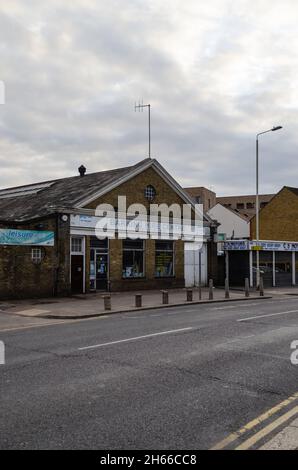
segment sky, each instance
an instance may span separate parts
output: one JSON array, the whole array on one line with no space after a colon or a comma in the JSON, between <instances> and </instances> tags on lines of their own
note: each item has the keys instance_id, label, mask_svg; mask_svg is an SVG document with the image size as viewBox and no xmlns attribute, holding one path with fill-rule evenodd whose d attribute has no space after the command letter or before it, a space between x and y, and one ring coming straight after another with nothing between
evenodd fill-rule
<instances>
[{"instance_id":1,"label":"sky","mask_svg":"<svg viewBox=\"0 0 298 470\"><path fill-rule=\"evenodd\" d=\"M148 112L135 112L134 104L140 100L151 105L152 154L182 186L205 186L220 195L253 194L255 190L255 134L281 124L284 129L260 136L260 193L277 192L284 185L298 187L297 151L298 147L298 2L294 0L186 0L8 0L0 0L0 98L5 86L5 104L0 104L0 188L76 175L78 166L83 164L92 172L134 164L148 156Z\"/></svg>"}]
</instances>

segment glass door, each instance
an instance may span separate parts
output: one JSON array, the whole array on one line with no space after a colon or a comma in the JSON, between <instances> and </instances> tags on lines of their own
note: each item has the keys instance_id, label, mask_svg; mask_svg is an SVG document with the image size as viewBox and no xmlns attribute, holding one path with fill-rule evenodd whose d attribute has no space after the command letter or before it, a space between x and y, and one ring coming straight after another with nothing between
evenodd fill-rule
<instances>
[{"instance_id":1,"label":"glass door","mask_svg":"<svg viewBox=\"0 0 298 470\"><path fill-rule=\"evenodd\" d=\"M99 253L96 252L95 258L96 278L96 290L107 290L108 282L108 255Z\"/></svg>"}]
</instances>

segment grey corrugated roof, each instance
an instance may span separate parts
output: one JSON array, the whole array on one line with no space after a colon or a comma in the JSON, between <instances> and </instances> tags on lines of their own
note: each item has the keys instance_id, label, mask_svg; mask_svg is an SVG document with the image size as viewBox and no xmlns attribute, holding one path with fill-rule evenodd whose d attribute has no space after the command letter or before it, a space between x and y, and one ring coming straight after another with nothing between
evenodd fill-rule
<instances>
[{"instance_id":1,"label":"grey corrugated roof","mask_svg":"<svg viewBox=\"0 0 298 470\"><path fill-rule=\"evenodd\" d=\"M84 177L78 176L71 177L40 183L42 185L48 183L51 185L46 188L41 190L36 194L17 196L13 195L10 197L1 198L9 190L17 190L21 189L25 191L33 185L22 186L17 188L8 188L0 190L0 221L24 221L42 217L55 213L59 207L72 209L80 199L87 197L93 193L104 189L105 187L130 173L132 171L145 164L149 159L145 159L135 165L116 169L87 174Z\"/></svg>"}]
</instances>

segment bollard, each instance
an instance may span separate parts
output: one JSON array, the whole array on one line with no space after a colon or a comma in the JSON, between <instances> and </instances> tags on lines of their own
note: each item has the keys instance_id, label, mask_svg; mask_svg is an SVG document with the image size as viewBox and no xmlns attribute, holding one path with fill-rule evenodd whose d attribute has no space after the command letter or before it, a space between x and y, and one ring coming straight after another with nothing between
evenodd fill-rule
<instances>
[{"instance_id":1,"label":"bollard","mask_svg":"<svg viewBox=\"0 0 298 470\"><path fill-rule=\"evenodd\" d=\"M136 294L135 297L135 307L138 308L142 307L142 294Z\"/></svg>"},{"instance_id":2,"label":"bollard","mask_svg":"<svg viewBox=\"0 0 298 470\"><path fill-rule=\"evenodd\" d=\"M228 299L230 298L229 287L229 282L227 277L225 280L225 298Z\"/></svg>"},{"instance_id":3,"label":"bollard","mask_svg":"<svg viewBox=\"0 0 298 470\"><path fill-rule=\"evenodd\" d=\"M162 295L162 304L168 304L169 302L169 298L168 291L164 290L161 291Z\"/></svg>"},{"instance_id":4,"label":"bollard","mask_svg":"<svg viewBox=\"0 0 298 470\"><path fill-rule=\"evenodd\" d=\"M186 298L187 302L192 302L193 300L193 290L191 289L187 289L186 292Z\"/></svg>"},{"instance_id":5,"label":"bollard","mask_svg":"<svg viewBox=\"0 0 298 470\"><path fill-rule=\"evenodd\" d=\"M249 279L247 278L245 278L245 297L249 297L250 293L249 295Z\"/></svg>"},{"instance_id":6,"label":"bollard","mask_svg":"<svg viewBox=\"0 0 298 470\"><path fill-rule=\"evenodd\" d=\"M264 287L263 278L261 275L260 280L260 284L259 288L260 292L260 296L264 296Z\"/></svg>"},{"instance_id":7,"label":"bollard","mask_svg":"<svg viewBox=\"0 0 298 470\"><path fill-rule=\"evenodd\" d=\"M213 281L211 278L209 281L209 300L213 300Z\"/></svg>"},{"instance_id":8,"label":"bollard","mask_svg":"<svg viewBox=\"0 0 298 470\"><path fill-rule=\"evenodd\" d=\"M108 295L103 295L102 297L104 301L104 310L111 310L111 297L108 293Z\"/></svg>"}]
</instances>

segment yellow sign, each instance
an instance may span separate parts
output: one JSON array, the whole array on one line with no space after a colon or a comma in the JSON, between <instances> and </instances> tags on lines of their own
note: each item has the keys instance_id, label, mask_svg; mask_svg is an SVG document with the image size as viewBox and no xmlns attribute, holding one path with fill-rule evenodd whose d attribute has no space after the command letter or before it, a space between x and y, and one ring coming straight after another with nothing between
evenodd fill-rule
<instances>
[{"instance_id":1,"label":"yellow sign","mask_svg":"<svg viewBox=\"0 0 298 470\"><path fill-rule=\"evenodd\" d=\"M257 246L253 246L252 245L251 250L255 251L259 251L263 250L263 247L261 246L259 246L255 245Z\"/></svg>"}]
</instances>

